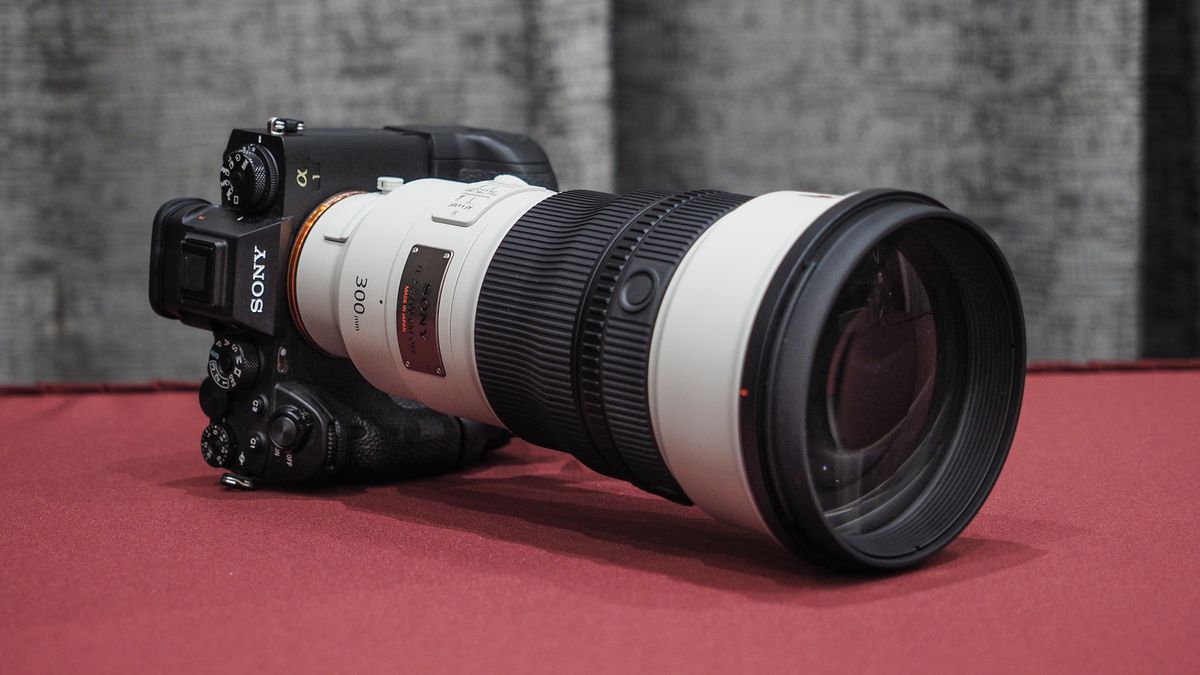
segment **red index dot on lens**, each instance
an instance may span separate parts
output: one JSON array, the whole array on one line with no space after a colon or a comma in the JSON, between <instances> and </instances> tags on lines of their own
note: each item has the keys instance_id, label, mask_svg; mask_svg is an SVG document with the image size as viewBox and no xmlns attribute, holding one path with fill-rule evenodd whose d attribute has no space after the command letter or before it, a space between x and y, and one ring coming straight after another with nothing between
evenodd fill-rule
<instances>
[{"instance_id":1,"label":"red index dot on lens","mask_svg":"<svg viewBox=\"0 0 1200 675\"><path fill-rule=\"evenodd\" d=\"M744 388L740 389L740 396L743 397L747 397L749 393L748 389L747 388Z\"/></svg>"}]
</instances>

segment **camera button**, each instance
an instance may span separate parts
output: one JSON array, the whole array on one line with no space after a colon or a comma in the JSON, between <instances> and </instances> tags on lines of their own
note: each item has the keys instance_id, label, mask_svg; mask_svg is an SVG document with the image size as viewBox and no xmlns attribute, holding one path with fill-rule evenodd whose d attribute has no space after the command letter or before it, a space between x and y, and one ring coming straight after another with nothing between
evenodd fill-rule
<instances>
[{"instance_id":1,"label":"camera button","mask_svg":"<svg viewBox=\"0 0 1200 675\"><path fill-rule=\"evenodd\" d=\"M285 451L291 452L300 448L304 443L312 426L311 419L307 412L289 407L278 412L272 417L269 428L269 434L271 443Z\"/></svg>"},{"instance_id":2,"label":"camera button","mask_svg":"<svg viewBox=\"0 0 1200 675\"><path fill-rule=\"evenodd\" d=\"M257 454L266 448L267 440L263 434L259 432L255 432L250 435L247 445L247 449Z\"/></svg>"},{"instance_id":3,"label":"camera button","mask_svg":"<svg viewBox=\"0 0 1200 675\"><path fill-rule=\"evenodd\" d=\"M265 413L268 403L266 397L260 394L252 399L249 404L249 410L251 414L256 417L260 417Z\"/></svg>"},{"instance_id":4,"label":"camera button","mask_svg":"<svg viewBox=\"0 0 1200 675\"><path fill-rule=\"evenodd\" d=\"M634 272L622 285L618 295L619 304L626 312L635 313L644 309L655 295L658 285L658 277L652 270L642 269Z\"/></svg>"}]
</instances>

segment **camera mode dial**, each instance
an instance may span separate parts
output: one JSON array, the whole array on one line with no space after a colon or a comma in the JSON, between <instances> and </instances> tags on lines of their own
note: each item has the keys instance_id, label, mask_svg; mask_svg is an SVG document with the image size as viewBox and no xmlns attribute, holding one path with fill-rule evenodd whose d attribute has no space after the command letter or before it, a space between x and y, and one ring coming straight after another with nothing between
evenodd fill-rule
<instances>
[{"instance_id":1,"label":"camera mode dial","mask_svg":"<svg viewBox=\"0 0 1200 675\"><path fill-rule=\"evenodd\" d=\"M236 448L235 436L228 426L222 423L212 423L205 428L201 435L201 449L202 455L207 463L216 468L221 468L227 465Z\"/></svg>"},{"instance_id":2,"label":"camera mode dial","mask_svg":"<svg viewBox=\"0 0 1200 675\"><path fill-rule=\"evenodd\" d=\"M232 391L254 383L259 375L260 361L257 350L253 345L228 338L218 338L211 347L207 367L209 377L221 389Z\"/></svg>"},{"instance_id":3,"label":"camera mode dial","mask_svg":"<svg viewBox=\"0 0 1200 675\"><path fill-rule=\"evenodd\" d=\"M269 207L277 197L279 189L279 173L277 164L272 154L263 146L251 143L234 150L225 156L220 172L220 184L223 206L248 213L256 213Z\"/></svg>"}]
</instances>

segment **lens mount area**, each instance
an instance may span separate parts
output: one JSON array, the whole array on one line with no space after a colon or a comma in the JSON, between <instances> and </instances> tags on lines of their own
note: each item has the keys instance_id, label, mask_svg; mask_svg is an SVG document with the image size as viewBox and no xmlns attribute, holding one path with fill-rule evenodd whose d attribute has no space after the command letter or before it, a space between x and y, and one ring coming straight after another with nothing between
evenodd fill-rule
<instances>
[{"instance_id":1,"label":"lens mount area","mask_svg":"<svg viewBox=\"0 0 1200 675\"><path fill-rule=\"evenodd\" d=\"M903 568L924 560L954 539L977 513L1000 473L1016 428L1024 381L1025 341L1022 313L1016 284L997 246L980 227L929 198L909 192L874 189L846 197L814 221L789 250L767 288L753 324L745 360L739 415L742 454L753 498L772 535L795 552L821 564L850 569Z\"/></svg>"}]
</instances>

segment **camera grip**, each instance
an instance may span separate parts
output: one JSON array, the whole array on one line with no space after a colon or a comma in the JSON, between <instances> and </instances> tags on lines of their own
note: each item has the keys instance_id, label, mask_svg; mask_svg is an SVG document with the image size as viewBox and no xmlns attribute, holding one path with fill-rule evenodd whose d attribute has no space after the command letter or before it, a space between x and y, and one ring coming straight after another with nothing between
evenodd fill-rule
<instances>
[{"instance_id":1,"label":"camera grip","mask_svg":"<svg viewBox=\"0 0 1200 675\"><path fill-rule=\"evenodd\" d=\"M456 471L476 463L486 451L502 445L511 436L504 430L437 412L416 402L393 398L368 385L321 389L321 399L335 419L342 436L340 461L336 461L338 478L345 480L367 482L384 482Z\"/></svg>"}]
</instances>

